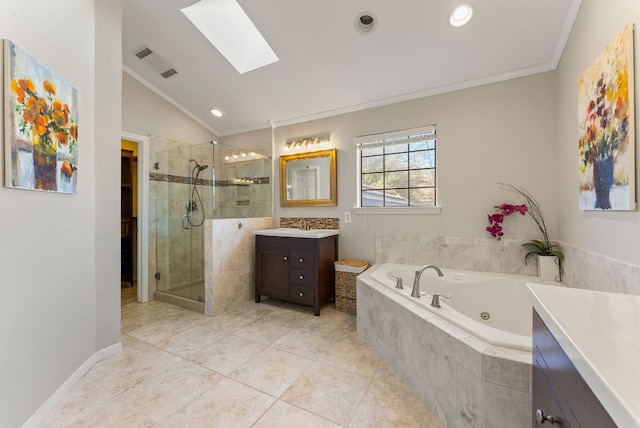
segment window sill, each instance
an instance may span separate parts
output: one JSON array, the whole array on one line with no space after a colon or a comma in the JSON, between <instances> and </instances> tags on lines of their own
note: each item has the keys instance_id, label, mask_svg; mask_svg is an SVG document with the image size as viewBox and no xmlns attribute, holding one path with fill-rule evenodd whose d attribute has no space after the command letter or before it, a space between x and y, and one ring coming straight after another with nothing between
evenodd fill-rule
<instances>
[{"instance_id":1,"label":"window sill","mask_svg":"<svg viewBox=\"0 0 640 428\"><path fill-rule=\"evenodd\" d=\"M353 208L353 213L356 215L415 215L439 215L442 207L438 206L433 207L429 206L430 207L357 207Z\"/></svg>"}]
</instances>

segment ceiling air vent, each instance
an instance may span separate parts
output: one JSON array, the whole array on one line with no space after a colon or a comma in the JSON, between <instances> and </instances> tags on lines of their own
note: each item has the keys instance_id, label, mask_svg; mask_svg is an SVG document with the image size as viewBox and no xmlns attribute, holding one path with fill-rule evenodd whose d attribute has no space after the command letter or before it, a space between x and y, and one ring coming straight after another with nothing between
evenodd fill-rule
<instances>
[{"instance_id":1,"label":"ceiling air vent","mask_svg":"<svg viewBox=\"0 0 640 428\"><path fill-rule=\"evenodd\" d=\"M156 53L146 46L134 52L134 54L144 63L154 71L159 74L164 78L168 78L178 73L166 60Z\"/></svg>"}]
</instances>

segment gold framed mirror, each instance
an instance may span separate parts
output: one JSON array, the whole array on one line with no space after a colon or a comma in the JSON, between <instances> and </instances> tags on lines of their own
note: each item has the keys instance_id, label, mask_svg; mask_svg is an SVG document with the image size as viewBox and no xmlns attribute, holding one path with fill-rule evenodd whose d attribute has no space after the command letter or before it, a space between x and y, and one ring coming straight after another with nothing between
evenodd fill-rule
<instances>
[{"instance_id":1,"label":"gold framed mirror","mask_svg":"<svg viewBox=\"0 0 640 428\"><path fill-rule=\"evenodd\" d=\"M280 207L304 207L337 206L336 149L280 156Z\"/></svg>"}]
</instances>

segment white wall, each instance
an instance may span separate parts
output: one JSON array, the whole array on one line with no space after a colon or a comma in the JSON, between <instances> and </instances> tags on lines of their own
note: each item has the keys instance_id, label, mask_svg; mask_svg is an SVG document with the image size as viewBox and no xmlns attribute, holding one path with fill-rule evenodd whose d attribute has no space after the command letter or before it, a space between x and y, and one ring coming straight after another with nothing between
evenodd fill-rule
<instances>
[{"instance_id":1,"label":"white wall","mask_svg":"<svg viewBox=\"0 0 640 428\"><path fill-rule=\"evenodd\" d=\"M131 133L144 136L154 135L183 143L196 144L204 143L216 138L212 132L202 126L129 75L123 72L122 83L122 130ZM172 78L179 78L178 75Z\"/></svg>"},{"instance_id":2,"label":"white wall","mask_svg":"<svg viewBox=\"0 0 640 428\"><path fill-rule=\"evenodd\" d=\"M79 151L77 196L0 188L0 344L0 426L19 427L84 363L100 349L119 342L119 326L108 313L118 312L106 287L119 285L109 284L108 278L96 280L96 272L108 269L117 270L119 263L114 265L112 239L102 243L96 239L96 221L117 224L117 211L106 205L117 196L117 189L104 188L105 182L96 176L95 163L104 163L104 168L117 172L118 166L110 152L111 133L102 134L103 125L96 127L96 116L118 128L119 104L112 104L113 98L96 108L96 95L102 95L106 86L119 91L119 83L107 69L96 74L96 66L112 62L113 56L120 56L120 46L111 46L113 40L119 40L119 2L62 0L54 2L0 0L0 37L9 39L74 85L79 91ZM95 21L101 22L99 34L96 38ZM102 80L100 88L96 88L96 76ZM97 257L106 258L98 267ZM4 176L4 165L0 165L0 175ZM103 48L107 57L102 58Z\"/></svg>"},{"instance_id":3,"label":"white wall","mask_svg":"<svg viewBox=\"0 0 640 428\"><path fill-rule=\"evenodd\" d=\"M616 259L640 265L640 211L623 212L578 211L578 155L577 150L578 128L577 81L578 77L619 33L627 23L635 23L638 31L640 20L640 3L636 0L583 0L581 8L557 72L558 78L558 140L556 149L558 161L558 197L559 239L572 245ZM640 151L636 142L636 169L640 168ZM639 123L639 106L636 89L636 130ZM640 83L640 68L636 60L636 88ZM636 34L636 51L640 48Z\"/></svg>"},{"instance_id":4,"label":"white wall","mask_svg":"<svg viewBox=\"0 0 640 428\"><path fill-rule=\"evenodd\" d=\"M96 332L97 350L120 341L120 221L117 208L120 204L120 174L113 171L119 171L120 164L121 112L122 61L121 54L122 0L98 0L96 4L96 37L95 44L96 58L95 62L96 78L95 98L96 136L95 140L96 162L96 221L95 225L96 241Z\"/></svg>"},{"instance_id":5,"label":"white wall","mask_svg":"<svg viewBox=\"0 0 640 428\"><path fill-rule=\"evenodd\" d=\"M283 208L276 205L275 217L340 217L340 257L374 260L374 233L392 233L412 235L438 235L486 237L487 214L492 213L494 205L508 201L519 202L516 196L499 189L496 183L501 182L524 186L535 195L543 209L550 235L556 237L556 201L557 164L554 151L556 142L555 79L554 72L532 76L455 92L283 127L275 130L275 159L284 153L285 141L299 137L331 134L331 146L338 148L338 207L300 208ZM440 215L354 215L352 224L344 224L343 212L351 210L356 202L356 151L353 140L356 136L421 126L437 123L438 192L442 211ZM508 219L505 223L508 237L537 237L537 231L530 220ZM274 174L274 180L278 190L278 174ZM274 199L280 200L277 192Z\"/></svg>"}]
</instances>

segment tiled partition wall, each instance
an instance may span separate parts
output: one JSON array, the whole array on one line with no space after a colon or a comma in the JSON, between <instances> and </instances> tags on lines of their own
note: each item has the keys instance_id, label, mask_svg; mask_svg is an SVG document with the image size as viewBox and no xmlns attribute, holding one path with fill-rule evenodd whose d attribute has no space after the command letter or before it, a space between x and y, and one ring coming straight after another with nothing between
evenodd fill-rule
<instances>
[{"instance_id":1,"label":"tiled partition wall","mask_svg":"<svg viewBox=\"0 0 640 428\"><path fill-rule=\"evenodd\" d=\"M442 267L479 271L518 274L536 276L536 263L532 261L525 265L524 258L526 252L521 246L526 240L510 239L506 238L499 241L489 238L482 238L377 234L375 240L376 263L389 262L419 265L428 264L435 264ZM565 256L565 262L563 266L563 284L570 287L640 295L640 265L618 261L604 256L562 243L560 243Z\"/></svg>"},{"instance_id":2,"label":"tiled partition wall","mask_svg":"<svg viewBox=\"0 0 640 428\"><path fill-rule=\"evenodd\" d=\"M274 228L274 217L259 218L215 220L205 222L205 256L207 263L205 263L205 315L215 316L252 299L254 294L255 237L252 231Z\"/></svg>"}]
</instances>

